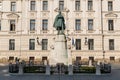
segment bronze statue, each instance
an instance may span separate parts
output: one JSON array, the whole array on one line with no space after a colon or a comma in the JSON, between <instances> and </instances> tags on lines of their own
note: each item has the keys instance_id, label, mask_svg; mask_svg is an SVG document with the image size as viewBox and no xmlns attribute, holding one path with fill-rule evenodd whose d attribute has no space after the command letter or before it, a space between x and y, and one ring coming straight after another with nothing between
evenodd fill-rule
<instances>
[{"instance_id":1,"label":"bronze statue","mask_svg":"<svg viewBox=\"0 0 120 80\"><path fill-rule=\"evenodd\" d=\"M65 23L64 18L61 13L60 11L59 14L56 16L53 27L57 28L55 29L58 30L58 34L64 34L65 26L65 25L64 21Z\"/></svg>"}]
</instances>

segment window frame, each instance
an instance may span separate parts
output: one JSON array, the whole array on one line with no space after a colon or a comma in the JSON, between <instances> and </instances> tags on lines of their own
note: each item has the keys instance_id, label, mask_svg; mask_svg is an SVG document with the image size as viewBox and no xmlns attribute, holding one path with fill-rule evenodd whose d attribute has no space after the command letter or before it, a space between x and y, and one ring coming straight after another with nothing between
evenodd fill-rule
<instances>
[{"instance_id":1,"label":"window frame","mask_svg":"<svg viewBox=\"0 0 120 80\"><path fill-rule=\"evenodd\" d=\"M30 11L35 11L36 9L36 1L30 1Z\"/></svg>"},{"instance_id":2,"label":"window frame","mask_svg":"<svg viewBox=\"0 0 120 80\"><path fill-rule=\"evenodd\" d=\"M108 30L110 31L114 31L114 20L108 20Z\"/></svg>"},{"instance_id":3,"label":"window frame","mask_svg":"<svg viewBox=\"0 0 120 80\"><path fill-rule=\"evenodd\" d=\"M35 50L35 39L29 39L29 50Z\"/></svg>"},{"instance_id":4,"label":"window frame","mask_svg":"<svg viewBox=\"0 0 120 80\"><path fill-rule=\"evenodd\" d=\"M108 1L108 11L113 11L113 1Z\"/></svg>"},{"instance_id":5,"label":"window frame","mask_svg":"<svg viewBox=\"0 0 120 80\"><path fill-rule=\"evenodd\" d=\"M16 29L16 20L10 20L10 31L15 31Z\"/></svg>"},{"instance_id":6,"label":"window frame","mask_svg":"<svg viewBox=\"0 0 120 80\"><path fill-rule=\"evenodd\" d=\"M64 0L59 0L59 10L63 11L64 9Z\"/></svg>"},{"instance_id":7,"label":"window frame","mask_svg":"<svg viewBox=\"0 0 120 80\"><path fill-rule=\"evenodd\" d=\"M75 22L75 29L76 31L81 30L81 19L76 19ZM78 27L78 25L79 25L79 26Z\"/></svg>"},{"instance_id":8,"label":"window frame","mask_svg":"<svg viewBox=\"0 0 120 80\"><path fill-rule=\"evenodd\" d=\"M77 50L81 50L81 39L76 39L75 43L76 41L75 46L76 51Z\"/></svg>"},{"instance_id":9,"label":"window frame","mask_svg":"<svg viewBox=\"0 0 120 80\"><path fill-rule=\"evenodd\" d=\"M80 0L75 0L75 11L80 11Z\"/></svg>"},{"instance_id":10,"label":"window frame","mask_svg":"<svg viewBox=\"0 0 120 80\"><path fill-rule=\"evenodd\" d=\"M114 39L109 39L109 50L114 50L115 48L115 44Z\"/></svg>"},{"instance_id":11,"label":"window frame","mask_svg":"<svg viewBox=\"0 0 120 80\"><path fill-rule=\"evenodd\" d=\"M44 0L46 1L43 1L42 11L43 9L43 11L47 11L48 9L48 1Z\"/></svg>"},{"instance_id":12,"label":"window frame","mask_svg":"<svg viewBox=\"0 0 120 80\"><path fill-rule=\"evenodd\" d=\"M42 22L42 30L48 30L48 19L43 19Z\"/></svg>"},{"instance_id":13,"label":"window frame","mask_svg":"<svg viewBox=\"0 0 120 80\"><path fill-rule=\"evenodd\" d=\"M42 50L48 50L48 39L42 39Z\"/></svg>"},{"instance_id":14,"label":"window frame","mask_svg":"<svg viewBox=\"0 0 120 80\"><path fill-rule=\"evenodd\" d=\"M89 11L93 10L93 0L88 0L88 11Z\"/></svg>"},{"instance_id":15,"label":"window frame","mask_svg":"<svg viewBox=\"0 0 120 80\"><path fill-rule=\"evenodd\" d=\"M88 50L94 50L94 39L88 39Z\"/></svg>"},{"instance_id":16,"label":"window frame","mask_svg":"<svg viewBox=\"0 0 120 80\"><path fill-rule=\"evenodd\" d=\"M88 19L88 30L93 30L94 22L94 20L92 19Z\"/></svg>"},{"instance_id":17,"label":"window frame","mask_svg":"<svg viewBox=\"0 0 120 80\"><path fill-rule=\"evenodd\" d=\"M0 32L2 27L1 24L1 19L0 21Z\"/></svg>"},{"instance_id":18,"label":"window frame","mask_svg":"<svg viewBox=\"0 0 120 80\"><path fill-rule=\"evenodd\" d=\"M15 50L15 39L9 39L9 50Z\"/></svg>"},{"instance_id":19,"label":"window frame","mask_svg":"<svg viewBox=\"0 0 120 80\"><path fill-rule=\"evenodd\" d=\"M36 21L35 19L30 19L30 31L35 31Z\"/></svg>"},{"instance_id":20,"label":"window frame","mask_svg":"<svg viewBox=\"0 0 120 80\"><path fill-rule=\"evenodd\" d=\"M16 11L16 2L11 2L11 11L14 12Z\"/></svg>"}]
</instances>

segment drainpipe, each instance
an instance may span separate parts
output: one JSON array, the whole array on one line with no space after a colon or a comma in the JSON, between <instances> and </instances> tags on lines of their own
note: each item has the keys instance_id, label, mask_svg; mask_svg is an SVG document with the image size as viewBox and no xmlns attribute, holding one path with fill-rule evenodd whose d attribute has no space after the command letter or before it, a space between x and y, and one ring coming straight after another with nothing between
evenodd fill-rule
<instances>
[{"instance_id":1,"label":"drainpipe","mask_svg":"<svg viewBox=\"0 0 120 80\"><path fill-rule=\"evenodd\" d=\"M103 59L103 64L105 61L105 57L104 44L104 33L103 30L104 32L103 25L103 15L102 11L103 11L102 7L103 3L102 5L103 0L101 0L101 26L102 38L102 47Z\"/></svg>"}]
</instances>

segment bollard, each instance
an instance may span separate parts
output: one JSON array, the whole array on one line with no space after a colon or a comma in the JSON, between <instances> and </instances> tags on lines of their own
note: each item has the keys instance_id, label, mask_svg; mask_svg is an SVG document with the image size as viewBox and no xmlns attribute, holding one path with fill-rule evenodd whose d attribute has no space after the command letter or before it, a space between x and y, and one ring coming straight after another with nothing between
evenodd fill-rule
<instances>
[{"instance_id":1,"label":"bollard","mask_svg":"<svg viewBox=\"0 0 120 80\"><path fill-rule=\"evenodd\" d=\"M50 66L48 65L46 65L46 75L50 75Z\"/></svg>"},{"instance_id":2,"label":"bollard","mask_svg":"<svg viewBox=\"0 0 120 80\"><path fill-rule=\"evenodd\" d=\"M74 66L70 65L68 67L68 73L69 75L73 75L73 67Z\"/></svg>"}]
</instances>

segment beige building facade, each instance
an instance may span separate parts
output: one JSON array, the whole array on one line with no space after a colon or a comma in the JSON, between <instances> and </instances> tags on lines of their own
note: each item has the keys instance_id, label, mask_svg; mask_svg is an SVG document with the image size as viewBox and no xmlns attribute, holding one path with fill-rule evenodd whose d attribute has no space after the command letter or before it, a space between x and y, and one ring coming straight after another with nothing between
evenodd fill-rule
<instances>
[{"instance_id":1,"label":"beige building facade","mask_svg":"<svg viewBox=\"0 0 120 80\"><path fill-rule=\"evenodd\" d=\"M120 0L0 0L0 58L1 62L15 59L15 57L26 60L32 59L37 60L42 60L47 59L49 62L49 56L51 52L52 49L54 49L54 39L57 34L57 32L53 26L54 21L56 16L57 15L59 10L61 10L63 17L64 15L66 28L65 33L66 34L68 38L67 43L68 48L68 52L71 56L72 61L79 60L90 60L88 59L97 60L103 60L120 62L120 43L119 45L120 39L120 7Z\"/></svg>"}]
</instances>

